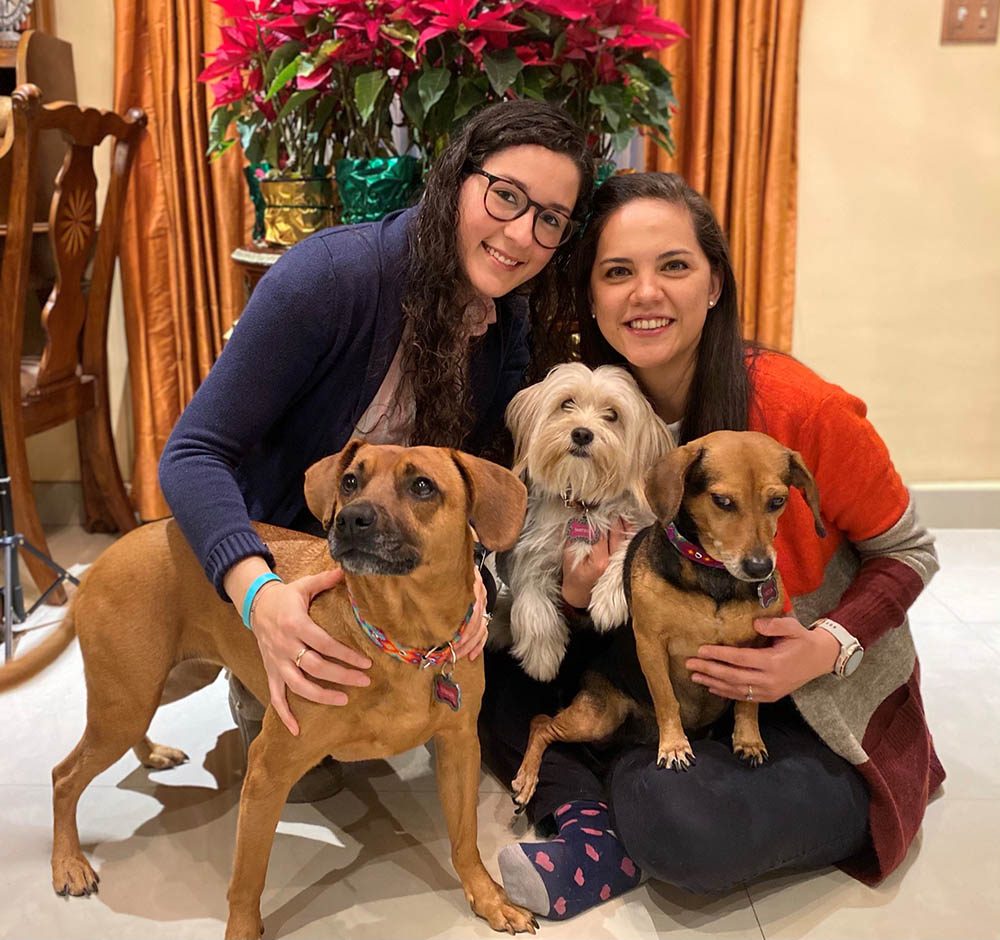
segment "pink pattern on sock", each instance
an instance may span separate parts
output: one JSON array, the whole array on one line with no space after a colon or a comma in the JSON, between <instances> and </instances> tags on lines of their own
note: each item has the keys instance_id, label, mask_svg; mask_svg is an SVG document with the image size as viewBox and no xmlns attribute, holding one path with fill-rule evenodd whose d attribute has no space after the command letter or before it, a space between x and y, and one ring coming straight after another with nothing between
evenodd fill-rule
<instances>
[{"instance_id":1,"label":"pink pattern on sock","mask_svg":"<svg viewBox=\"0 0 1000 940\"><path fill-rule=\"evenodd\" d=\"M601 811L596 809L583 809L581 811L582 815L591 816L596 816L601 814Z\"/></svg>"},{"instance_id":2,"label":"pink pattern on sock","mask_svg":"<svg viewBox=\"0 0 1000 940\"><path fill-rule=\"evenodd\" d=\"M603 831L591 828L581 827L581 831L590 835L597 836L603 835Z\"/></svg>"},{"instance_id":3,"label":"pink pattern on sock","mask_svg":"<svg viewBox=\"0 0 1000 940\"><path fill-rule=\"evenodd\" d=\"M609 885L605 883L602 887L600 891L600 897L602 901L606 901L610 898L611 894L611 890Z\"/></svg>"},{"instance_id":4,"label":"pink pattern on sock","mask_svg":"<svg viewBox=\"0 0 1000 940\"><path fill-rule=\"evenodd\" d=\"M564 897L560 897L553 903L553 909L561 916L565 914L566 910L566 901Z\"/></svg>"},{"instance_id":5,"label":"pink pattern on sock","mask_svg":"<svg viewBox=\"0 0 1000 940\"><path fill-rule=\"evenodd\" d=\"M579 886L583 886L585 882L584 875L581 868L577 868L574 876L574 880Z\"/></svg>"},{"instance_id":6,"label":"pink pattern on sock","mask_svg":"<svg viewBox=\"0 0 1000 940\"><path fill-rule=\"evenodd\" d=\"M631 859L626 856L622 860L621 865L621 869L629 878L634 877L637 869Z\"/></svg>"},{"instance_id":7,"label":"pink pattern on sock","mask_svg":"<svg viewBox=\"0 0 1000 940\"><path fill-rule=\"evenodd\" d=\"M566 821L559 824L561 829L567 826L578 823L578 819L574 818Z\"/></svg>"},{"instance_id":8,"label":"pink pattern on sock","mask_svg":"<svg viewBox=\"0 0 1000 940\"><path fill-rule=\"evenodd\" d=\"M602 802L598 802L597 805L603 809L606 810L608 809L608 805L606 803Z\"/></svg>"},{"instance_id":9,"label":"pink pattern on sock","mask_svg":"<svg viewBox=\"0 0 1000 940\"><path fill-rule=\"evenodd\" d=\"M534 861L541 868L549 872L553 872L555 867L554 864L548 855L542 851L536 853Z\"/></svg>"},{"instance_id":10,"label":"pink pattern on sock","mask_svg":"<svg viewBox=\"0 0 1000 940\"><path fill-rule=\"evenodd\" d=\"M599 861L600 855L594 847L587 842L585 845L585 850L587 854L591 859L595 861Z\"/></svg>"},{"instance_id":11,"label":"pink pattern on sock","mask_svg":"<svg viewBox=\"0 0 1000 940\"><path fill-rule=\"evenodd\" d=\"M563 838L558 838L551 840L555 843L560 843L565 844L566 840Z\"/></svg>"},{"instance_id":12,"label":"pink pattern on sock","mask_svg":"<svg viewBox=\"0 0 1000 940\"><path fill-rule=\"evenodd\" d=\"M571 803L566 803L561 806L555 811L555 815L558 816L568 811L571 807Z\"/></svg>"}]
</instances>

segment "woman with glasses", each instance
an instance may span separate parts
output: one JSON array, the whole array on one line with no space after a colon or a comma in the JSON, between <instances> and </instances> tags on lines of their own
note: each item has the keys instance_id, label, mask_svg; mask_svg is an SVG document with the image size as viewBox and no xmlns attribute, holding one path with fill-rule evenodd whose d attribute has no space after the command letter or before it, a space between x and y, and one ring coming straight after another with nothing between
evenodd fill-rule
<instances>
[{"instance_id":1,"label":"woman with glasses","mask_svg":"<svg viewBox=\"0 0 1000 940\"><path fill-rule=\"evenodd\" d=\"M160 462L160 484L177 521L221 596L241 612L252 606L251 624L261 652L274 708L293 734L298 728L286 701L287 689L316 702L342 706L348 695L319 682L349 687L368 684L368 660L329 637L306 614L311 598L339 579L333 572L287 584L267 579L273 559L250 525L251 519L318 534L319 526L304 503L304 470L357 436L379 443L446 445L480 453L501 429L504 410L529 368L529 334L549 340L549 332L532 319L526 295L556 296L558 266L549 264L585 212L593 184L593 163L582 131L561 108L521 99L492 105L471 119L433 164L419 205L374 222L323 230L290 249L261 280L225 349L174 428ZM484 591L480 582L472 627L457 653L475 658L485 644ZM239 686L230 697L246 740L263 711ZM315 798L332 789L320 781L301 798Z\"/></svg>"},{"instance_id":2,"label":"woman with glasses","mask_svg":"<svg viewBox=\"0 0 1000 940\"><path fill-rule=\"evenodd\" d=\"M617 364L628 368L681 445L720 429L764 431L801 456L816 478L825 535L821 540L807 503L791 488L775 542L782 578L793 605L792 614L754 622L766 645L751 650L707 645L685 663L693 681L723 699L761 702L758 721L770 758L760 767L747 766L732 752L732 713L690 737L695 760L682 772L657 767L657 745L610 745L603 749L565 743L548 749L528 816L559 831L554 841L515 843L502 849L498 863L510 899L550 918L569 917L635 885L643 875L702 895L738 889L772 871L837 865L866 884L878 883L901 864L920 826L928 800L945 778L923 713L917 660L906 612L938 568L932 538L922 525L884 443L868 420L864 403L789 356L747 346L742 340L736 284L726 239L706 199L675 174L647 173L612 178L597 191L585 234L573 252L574 289L565 296L565 319L579 326L581 358L590 365ZM552 683L538 684L492 653L480 725L486 759L500 779L510 780L519 766L532 716L558 707L574 694L581 669L596 659L637 699L649 701L630 629L602 638L585 629L576 632L559 676ZM562 595L570 606L585 608L601 566L564 567ZM687 479L728 498L698 458ZM676 521L682 536L698 537L682 513Z\"/></svg>"}]
</instances>

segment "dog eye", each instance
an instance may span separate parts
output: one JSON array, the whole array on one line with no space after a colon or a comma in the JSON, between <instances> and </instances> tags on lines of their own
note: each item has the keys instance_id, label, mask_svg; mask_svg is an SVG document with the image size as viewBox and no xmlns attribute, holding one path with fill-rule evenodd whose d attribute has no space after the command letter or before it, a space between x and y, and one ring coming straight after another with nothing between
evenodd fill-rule
<instances>
[{"instance_id":1,"label":"dog eye","mask_svg":"<svg viewBox=\"0 0 1000 940\"><path fill-rule=\"evenodd\" d=\"M432 481L427 478L422 477L418 477L411 483L410 490L413 495L421 499L425 499L434 495L437 491L435 486Z\"/></svg>"},{"instance_id":2,"label":"dog eye","mask_svg":"<svg viewBox=\"0 0 1000 940\"><path fill-rule=\"evenodd\" d=\"M736 507L734 500L728 496L712 493L711 496L715 505L720 508L727 511L735 511Z\"/></svg>"},{"instance_id":3,"label":"dog eye","mask_svg":"<svg viewBox=\"0 0 1000 940\"><path fill-rule=\"evenodd\" d=\"M355 492L358 487L358 479L353 473L347 473L342 479L340 487L343 493L348 494Z\"/></svg>"},{"instance_id":4,"label":"dog eye","mask_svg":"<svg viewBox=\"0 0 1000 940\"><path fill-rule=\"evenodd\" d=\"M563 411L569 411L575 404L574 398L568 398L562 402L560 406Z\"/></svg>"},{"instance_id":5,"label":"dog eye","mask_svg":"<svg viewBox=\"0 0 1000 940\"><path fill-rule=\"evenodd\" d=\"M768 501L767 508L769 512L775 512L784 506L788 498L784 496L777 496L772 498Z\"/></svg>"},{"instance_id":6,"label":"dog eye","mask_svg":"<svg viewBox=\"0 0 1000 940\"><path fill-rule=\"evenodd\" d=\"M618 421L619 415L615 409L609 409L606 413L602 415L603 419L611 423Z\"/></svg>"}]
</instances>

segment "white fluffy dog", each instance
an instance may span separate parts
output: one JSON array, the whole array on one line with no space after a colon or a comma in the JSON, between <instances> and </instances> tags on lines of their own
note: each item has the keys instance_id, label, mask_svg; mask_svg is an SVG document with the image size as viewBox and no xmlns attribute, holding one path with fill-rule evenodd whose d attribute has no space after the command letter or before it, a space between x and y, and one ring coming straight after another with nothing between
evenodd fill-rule
<instances>
[{"instance_id":1,"label":"white fluffy dog","mask_svg":"<svg viewBox=\"0 0 1000 940\"><path fill-rule=\"evenodd\" d=\"M620 518L633 532L655 521L646 502L642 484L645 471L674 444L671 436L625 368L602 366L592 370L580 363L566 363L553 368L544 380L517 393L504 415L515 441L514 472L525 475L529 496L525 525L515 547L501 560L510 592L510 648L530 676L546 682L557 674L569 640L569 629L561 610L561 582L564 546L571 545L572 564L580 564ZM604 632L627 622L628 614L622 572L627 543L614 553L592 592L589 612L597 629Z\"/></svg>"}]
</instances>

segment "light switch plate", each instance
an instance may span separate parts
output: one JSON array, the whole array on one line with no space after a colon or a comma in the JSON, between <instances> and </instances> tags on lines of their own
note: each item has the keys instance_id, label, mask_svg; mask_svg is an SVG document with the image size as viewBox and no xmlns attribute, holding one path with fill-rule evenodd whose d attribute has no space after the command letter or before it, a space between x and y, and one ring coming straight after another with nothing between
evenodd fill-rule
<instances>
[{"instance_id":1,"label":"light switch plate","mask_svg":"<svg viewBox=\"0 0 1000 940\"><path fill-rule=\"evenodd\" d=\"M1000 0L945 0L941 38L941 44L962 43L996 43L1000 18Z\"/></svg>"}]
</instances>

